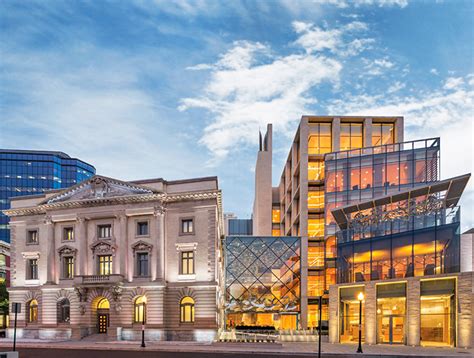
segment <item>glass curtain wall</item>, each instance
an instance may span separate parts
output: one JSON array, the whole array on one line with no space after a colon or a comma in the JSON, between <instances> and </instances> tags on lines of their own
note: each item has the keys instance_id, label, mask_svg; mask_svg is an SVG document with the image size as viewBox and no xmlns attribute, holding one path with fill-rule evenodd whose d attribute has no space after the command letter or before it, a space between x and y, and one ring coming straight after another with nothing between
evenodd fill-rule
<instances>
[{"instance_id":1,"label":"glass curtain wall","mask_svg":"<svg viewBox=\"0 0 474 358\"><path fill-rule=\"evenodd\" d=\"M338 236L338 250L337 259L338 275L337 279L338 283L344 283L431 275L441 273L459 272L460 249L459 220L454 222L429 228L409 231L364 239L350 239L349 235L343 236Z\"/></svg>"},{"instance_id":2,"label":"glass curtain wall","mask_svg":"<svg viewBox=\"0 0 474 358\"><path fill-rule=\"evenodd\" d=\"M300 239L296 237L256 237L230 236L225 239L225 306L226 326L242 329L255 329L256 327L272 329L296 329L298 325L298 316L300 309Z\"/></svg>"}]
</instances>

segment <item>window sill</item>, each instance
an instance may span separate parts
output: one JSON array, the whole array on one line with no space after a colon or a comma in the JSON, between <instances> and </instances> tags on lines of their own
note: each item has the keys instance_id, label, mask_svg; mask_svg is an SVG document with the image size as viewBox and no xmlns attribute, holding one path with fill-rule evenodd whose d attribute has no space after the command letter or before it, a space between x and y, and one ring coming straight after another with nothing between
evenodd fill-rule
<instances>
[{"instance_id":1,"label":"window sill","mask_svg":"<svg viewBox=\"0 0 474 358\"><path fill-rule=\"evenodd\" d=\"M140 238L150 238L150 235L148 234L144 235L135 235L135 238L139 239Z\"/></svg>"},{"instance_id":2,"label":"window sill","mask_svg":"<svg viewBox=\"0 0 474 358\"><path fill-rule=\"evenodd\" d=\"M30 286L35 286L40 285L40 280L38 279L29 279L25 280L25 285Z\"/></svg>"},{"instance_id":3,"label":"window sill","mask_svg":"<svg viewBox=\"0 0 474 358\"><path fill-rule=\"evenodd\" d=\"M179 274L178 277L178 281L195 281L196 279L196 274L191 274L187 275Z\"/></svg>"},{"instance_id":4,"label":"window sill","mask_svg":"<svg viewBox=\"0 0 474 358\"><path fill-rule=\"evenodd\" d=\"M76 241L74 239L70 240L64 239L60 241L63 243L71 243Z\"/></svg>"},{"instance_id":5,"label":"window sill","mask_svg":"<svg viewBox=\"0 0 474 358\"><path fill-rule=\"evenodd\" d=\"M30 246L39 245L39 242L26 242L26 246Z\"/></svg>"},{"instance_id":6,"label":"window sill","mask_svg":"<svg viewBox=\"0 0 474 358\"><path fill-rule=\"evenodd\" d=\"M191 236L195 235L195 232L188 232L190 233L185 232L181 232L180 231L179 236Z\"/></svg>"}]
</instances>

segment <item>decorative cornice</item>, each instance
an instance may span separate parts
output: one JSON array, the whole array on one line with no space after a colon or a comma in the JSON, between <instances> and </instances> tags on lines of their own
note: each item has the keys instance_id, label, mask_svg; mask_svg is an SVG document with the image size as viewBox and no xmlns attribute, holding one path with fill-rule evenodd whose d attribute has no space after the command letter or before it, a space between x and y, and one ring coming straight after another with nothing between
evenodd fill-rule
<instances>
[{"instance_id":1,"label":"decorative cornice","mask_svg":"<svg viewBox=\"0 0 474 358\"><path fill-rule=\"evenodd\" d=\"M110 197L87 199L72 201L67 201L41 204L36 206L3 210L3 213L9 217L45 214L50 210L54 210L99 206L117 204L125 204L157 201L164 204L169 203L185 201L192 201L214 199L218 201L220 212L222 207L221 194L221 190L211 190L207 191L191 192L175 194L165 194L161 193L151 194L143 194L129 195L117 197Z\"/></svg>"}]
</instances>

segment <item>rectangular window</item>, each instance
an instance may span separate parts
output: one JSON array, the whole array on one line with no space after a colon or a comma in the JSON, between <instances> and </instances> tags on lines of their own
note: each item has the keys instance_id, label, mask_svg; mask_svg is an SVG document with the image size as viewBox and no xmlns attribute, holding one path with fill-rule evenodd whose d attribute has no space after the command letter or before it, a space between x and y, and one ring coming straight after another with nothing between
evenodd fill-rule
<instances>
[{"instance_id":1,"label":"rectangular window","mask_svg":"<svg viewBox=\"0 0 474 358\"><path fill-rule=\"evenodd\" d=\"M390 144L394 144L394 123L374 123L372 126L372 146L378 146Z\"/></svg>"},{"instance_id":2,"label":"rectangular window","mask_svg":"<svg viewBox=\"0 0 474 358\"><path fill-rule=\"evenodd\" d=\"M187 233L192 233L194 232L193 223L193 219L182 219L181 222L181 232L186 234Z\"/></svg>"},{"instance_id":3,"label":"rectangular window","mask_svg":"<svg viewBox=\"0 0 474 358\"><path fill-rule=\"evenodd\" d=\"M308 209L320 209L324 208L324 191L319 189L315 190L308 191Z\"/></svg>"},{"instance_id":4,"label":"rectangular window","mask_svg":"<svg viewBox=\"0 0 474 358\"><path fill-rule=\"evenodd\" d=\"M63 271L63 278L66 279L70 279L74 278L74 258L72 257L63 257L63 266L64 264Z\"/></svg>"},{"instance_id":5,"label":"rectangular window","mask_svg":"<svg viewBox=\"0 0 474 358\"><path fill-rule=\"evenodd\" d=\"M281 232L280 233L280 229L272 229L272 236L280 236Z\"/></svg>"},{"instance_id":6,"label":"rectangular window","mask_svg":"<svg viewBox=\"0 0 474 358\"><path fill-rule=\"evenodd\" d=\"M181 252L181 274L184 275L190 275L195 274L194 265L194 251L185 251Z\"/></svg>"},{"instance_id":7,"label":"rectangular window","mask_svg":"<svg viewBox=\"0 0 474 358\"><path fill-rule=\"evenodd\" d=\"M101 238L110 238L111 236L111 225L109 224L105 225L99 225L98 228L98 237Z\"/></svg>"},{"instance_id":8,"label":"rectangular window","mask_svg":"<svg viewBox=\"0 0 474 358\"><path fill-rule=\"evenodd\" d=\"M274 209L276 208L272 209L272 223L280 223L280 209Z\"/></svg>"},{"instance_id":9,"label":"rectangular window","mask_svg":"<svg viewBox=\"0 0 474 358\"><path fill-rule=\"evenodd\" d=\"M362 336L361 339L364 342L365 325L364 310L362 310L362 318L359 314L360 303L357 299L359 292L365 293L364 291L364 287L350 287L346 288L341 288L339 292L340 294L340 343L358 342L359 336L359 321L361 321L361 327L360 331Z\"/></svg>"},{"instance_id":10,"label":"rectangular window","mask_svg":"<svg viewBox=\"0 0 474 358\"><path fill-rule=\"evenodd\" d=\"M331 152L332 147L331 140L332 139L331 134L331 123L316 123L311 125L311 132L308 141L308 154L323 154Z\"/></svg>"},{"instance_id":11,"label":"rectangular window","mask_svg":"<svg viewBox=\"0 0 474 358\"><path fill-rule=\"evenodd\" d=\"M149 222L146 221L142 222L138 222L137 225L137 236L145 236L149 234L148 223Z\"/></svg>"},{"instance_id":12,"label":"rectangular window","mask_svg":"<svg viewBox=\"0 0 474 358\"><path fill-rule=\"evenodd\" d=\"M39 240L38 230L28 230L27 235L27 243L30 244L38 244Z\"/></svg>"},{"instance_id":13,"label":"rectangular window","mask_svg":"<svg viewBox=\"0 0 474 358\"><path fill-rule=\"evenodd\" d=\"M63 241L70 241L74 240L74 231L72 227L65 227L63 231Z\"/></svg>"},{"instance_id":14,"label":"rectangular window","mask_svg":"<svg viewBox=\"0 0 474 358\"><path fill-rule=\"evenodd\" d=\"M99 267L98 272L99 270L99 275L108 275L112 274L112 255L101 255L103 256L99 256L98 260L99 264Z\"/></svg>"},{"instance_id":15,"label":"rectangular window","mask_svg":"<svg viewBox=\"0 0 474 358\"><path fill-rule=\"evenodd\" d=\"M27 268L27 279L34 280L38 279L38 259L29 259L27 262L28 267Z\"/></svg>"},{"instance_id":16,"label":"rectangular window","mask_svg":"<svg viewBox=\"0 0 474 358\"><path fill-rule=\"evenodd\" d=\"M324 178L324 161L318 161L314 162L308 162L308 180L311 181L316 181L323 180Z\"/></svg>"},{"instance_id":17,"label":"rectangular window","mask_svg":"<svg viewBox=\"0 0 474 358\"><path fill-rule=\"evenodd\" d=\"M308 237L320 237L324 236L324 221L323 217L318 217L320 218L308 219Z\"/></svg>"},{"instance_id":18,"label":"rectangular window","mask_svg":"<svg viewBox=\"0 0 474 358\"><path fill-rule=\"evenodd\" d=\"M341 129L340 148L341 151L362 148L363 144L363 128L362 123L342 123L340 129Z\"/></svg>"},{"instance_id":19,"label":"rectangular window","mask_svg":"<svg viewBox=\"0 0 474 358\"><path fill-rule=\"evenodd\" d=\"M148 261L149 263L148 257L148 253L137 253L137 275L140 276L144 277L148 276Z\"/></svg>"}]
</instances>

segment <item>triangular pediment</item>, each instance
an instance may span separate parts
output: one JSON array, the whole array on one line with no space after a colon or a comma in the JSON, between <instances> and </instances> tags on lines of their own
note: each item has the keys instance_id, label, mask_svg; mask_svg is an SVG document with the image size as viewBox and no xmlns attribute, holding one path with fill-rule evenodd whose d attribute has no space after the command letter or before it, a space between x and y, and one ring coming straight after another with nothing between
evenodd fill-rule
<instances>
[{"instance_id":1,"label":"triangular pediment","mask_svg":"<svg viewBox=\"0 0 474 358\"><path fill-rule=\"evenodd\" d=\"M136 195L142 195L153 194L158 191L138 185L136 185L114 179L96 175L87 180L80 183L74 186L64 190L46 200L43 204L50 204L62 202L100 199Z\"/></svg>"}]
</instances>

